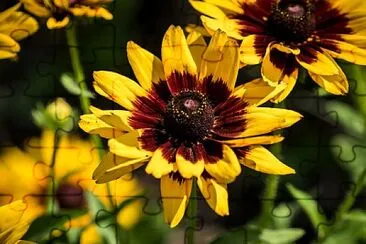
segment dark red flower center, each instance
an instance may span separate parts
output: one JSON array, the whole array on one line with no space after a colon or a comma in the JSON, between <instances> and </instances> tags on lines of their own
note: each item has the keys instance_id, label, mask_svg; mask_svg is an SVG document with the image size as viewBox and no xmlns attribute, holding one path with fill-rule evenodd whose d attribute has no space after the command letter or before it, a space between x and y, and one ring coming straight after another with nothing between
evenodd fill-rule
<instances>
[{"instance_id":1,"label":"dark red flower center","mask_svg":"<svg viewBox=\"0 0 366 244\"><path fill-rule=\"evenodd\" d=\"M268 32L273 35L278 39L285 42L296 43L301 43L307 40L311 35L315 29L315 19L313 15L314 8L310 0L281 0L272 7L271 15L268 20Z\"/></svg>"},{"instance_id":2,"label":"dark red flower center","mask_svg":"<svg viewBox=\"0 0 366 244\"><path fill-rule=\"evenodd\" d=\"M56 191L56 199L61 209L72 209L81 208L85 205L85 201L82 188L73 186L74 185L66 184L61 184Z\"/></svg>"},{"instance_id":3,"label":"dark red flower center","mask_svg":"<svg viewBox=\"0 0 366 244\"><path fill-rule=\"evenodd\" d=\"M209 134L214 122L214 111L206 95L198 91L185 89L172 98L167 105L164 120L164 126L168 134L173 138L179 141L179 143L194 143L203 140Z\"/></svg>"}]
</instances>

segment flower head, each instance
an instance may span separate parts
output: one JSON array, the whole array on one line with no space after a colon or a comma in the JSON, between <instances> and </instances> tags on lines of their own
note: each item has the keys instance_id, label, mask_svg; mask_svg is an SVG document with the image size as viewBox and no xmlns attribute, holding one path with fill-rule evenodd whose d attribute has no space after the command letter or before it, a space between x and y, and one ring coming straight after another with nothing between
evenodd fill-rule
<instances>
[{"instance_id":1,"label":"flower head","mask_svg":"<svg viewBox=\"0 0 366 244\"><path fill-rule=\"evenodd\" d=\"M55 29L62 28L68 25L70 21L70 16L82 17L80 16L103 18L110 21L113 17L111 13L107 9L103 8L103 5L112 1L113 0L21 0L24 4L25 9L38 17L47 18L47 27L50 29Z\"/></svg>"},{"instance_id":2,"label":"flower head","mask_svg":"<svg viewBox=\"0 0 366 244\"><path fill-rule=\"evenodd\" d=\"M0 203L5 203L11 200L22 200L27 203L27 208L23 214L25 218L31 221L45 213L47 208L48 189L53 180L50 177L50 164L54 147L54 132L50 131L43 131L41 138L32 138L26 143L26 153L17 148L13 148L5 149L0 157L0 192L2 196L0 199ZM75 136L62 136L58 148L56 156L55 173L54 180L56 184L55 195L55 201L61 210L82 210L88 207L84 194L86 191L92 192L103 204L107 209L111 208L109 199L110 195L106 185L98 185L91 179L91 175L98 162L98 154L92 143L82 140ZM127 176L109 184L113 199L117 205L131 198L141 194L142 190L139 185L137 180ZM87 213L81 216L72 218L71 221L65 224L65 229L88 226L83 232L81 236L81 243L99 243L102 239L97 233L97 229L95 225L90 225L93 217ZM117 215L118 223L125 229L132 228L138 221L142 213L142 203L138 200L133 202L121 210Z\"/></svg>"},{"instance_id":3,"label":"flower head","mask_svg":"<svg viewBox=\"0 0 366 244\"><path fill-rule=\"evenodd\" d=\"M129 172L146 164L146 172L161 180L161 192L164 208L165 220L173 227L179 223L182 218L190 196L193 177L197 178L198 186L212 209L220 215L229 215L228 205L227 184L234 181L241 171L240 163L259 171L276 174L286 174L295 173L292 169L282 163L260 144L270 144L281 141L283 137L264 134L289 126L298 121L301 117L298 113L288 110L256 107L284 90L284 86L270 87L260 79L248 83L235 88L235 84L239 67L239 48L235 41L229 39L223 31L216 32L207 46L202 36L196 32L190 34L186 40L181 28L172 26L167 30L162 43L162 61L151 53L131 41L127 45L128 59L140 85L126 77L113 72L105 71L94 72L94 88L100 94L114 101L127 110L101 110L94 107L90 108L92 114L83 115L79 124L83 130L109 139L109 152L95 171L93 177L100 183L114 180Z\"/></svg>"},{"instance_id":4,"label":"flower head","mask_svg":"<svg viewBox=\"0 0 366 244\"><path fill-rule=\"evenodd\" d=\"M298 70L300 66L306 69L313 80L330 93L339 95L348 93L348 82L345 75L333 58L339 58L357 64L366 65L366 42L365 29L361 22L366 16L366 2L361 0L352 1L334 0L270 0L206 1L190 0L191 4L195 9L204 14L201 18L203 24L209 33L213 34L217 28L227 32L229 36L241 41L241 61L245 64L257 64L262 62L262 77L273 86L285 81L287 88L273 100L277 102L284 99L294 87L298 74Z\"/></svg>"},{"instance_id":5,"label":"flower head","mask_svg":"<svg viewBox=\"0 0 366 244\"><path fill-rule=\"evenodd\" d=\"M29 15L18 10L22 4L19 3L14 6L0 13L0 59L16 58L18 53L20 50L20 46L18 42L23 39L34 33L38 30L38 24L36 20Z\"/></svg>"}]
</instances>

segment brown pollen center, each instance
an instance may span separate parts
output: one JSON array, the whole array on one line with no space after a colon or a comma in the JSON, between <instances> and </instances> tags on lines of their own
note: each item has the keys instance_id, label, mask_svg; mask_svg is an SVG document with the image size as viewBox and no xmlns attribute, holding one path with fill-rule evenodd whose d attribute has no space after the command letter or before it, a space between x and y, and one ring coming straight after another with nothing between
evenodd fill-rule
<instances>
[{"instance_id":1,"label":"brown pollen center","mask_svg":"<svg viewBox=\"0 0 366 244\"><path fill-rule=\"evenodd\" d=\"M194 143L202 140L209 134L214 122L214 116L213 109L207 97L199 91L191 90L183 90L169 101L164 118L164 126L169 135L175 140L180 143Z\"/></svg>"},{"instance_id":2,"label":"brown pollen center","mask_svg":"<svg viewBox=\"0 0 366 244\"><path fill-rule=\"evenodd\" d=\"M312 34L315 29L315 19L313 15L314 7L310 0L280 0L279 2L273 5L272 9L271 14L268 20L267 32L274 36L281 41L288 43L301 43L307 40Z\"/></svg>"}]
</instances>

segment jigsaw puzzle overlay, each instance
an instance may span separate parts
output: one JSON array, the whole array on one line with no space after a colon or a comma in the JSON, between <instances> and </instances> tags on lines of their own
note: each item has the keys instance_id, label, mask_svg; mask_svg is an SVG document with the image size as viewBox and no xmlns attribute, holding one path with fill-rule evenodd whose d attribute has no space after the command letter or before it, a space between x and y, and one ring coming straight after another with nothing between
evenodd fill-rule
<instances>
[{"instance_id":1,"label":"jigsaw puzzle overlay","mask_svg":"<svg viewBox=\"0 0 366 244\"><path fill-rule=\"evenodd\" d=\"M333 85L306 71L313 70L304 64L296 68L297 81L289 95L280 103L273 103L287 88L296 50L274 48L272 59L264 57L257 62L244 62L256 59L261 50L265 54L267 46L259 46L255 51L244 48L253 44L250 40L243 45L235 26L230 18L241 16L241 8L249 9L255 3L257 12L246 21L262 27L261 8L275 1L259 0L254 1L178 0L146 1L72 0L13 1L7 0L0 3L0 179L0 235L0 243L15 243L19 240L40 243L267 243L366 243L366 193L365 189L366 167L366 120L365 47L364 32L366 9L361 0L354 3L338 0L333 5L348 13L356 10L359 3L359 22L347 25L339 24L340 32L355 27L360 35L342 35L344 54L337 49L334 53L342 76L347 77L349 88L342 96L329 93ZM206 170L194 180L186 180L174 158L173 172L160 179L146 168L153 153L136 149L139 130L132 129L124 112L117 114L112 110L122 111L133 104L133 96L153 81L157 83L161 77L154 74L179 67L189 70L188 64L202 62L206 65L197 65L198 75L212 71L211 78L236 81L234 94L261 108L285 109L299 112L304 117L295 119L284 112L277 117L267 113L253 119L249 116L242 120L245 126L261 131L261 139L230 141L236 156L243 155L239 173L231 183L216 178L234 171L224 158L218 169ZM193 57L189 61L181 45L176 47L167 60L150 62L153 54L161 60L164 50L174 41L163 39L171 25L181 26ZM120 87L113 79L110 93L96 78L94 71L111 71L129 78L141 87ZM241 123L238 118L237 103L232 103L223 114L230 115L219 122L229 126L230 131L222 130L218 141L228 140L225 135L235 134L236 124ZM283 60L284 56L280 51L286 53L285 64L278 63L269 73L275 78L278 70L282 71L277 81L262 80L264 62ZM282 1L278 6L302 14L312 1ZM218 50L205 51L205 45L211 45L216 25L225 32L217 41ZM149 100L144 100L146 107L140 106L139 122L148 123L151 118ZM166 87L167 91L191 88L190 79L177 78L177 87ZM263 154L250 160L250 149L261 146L275 155ZM200 156L188 146L184 156L198 163ZM226 92L223 85L210 99L219 99ZM189 99L182 105L195 108L197 100ZM324 0L318 11L331 7L330 0ZM313 66L325 69L326 56ZM217 159L221 149L213 147L212 153ZM323 15L336 16L334 12L324 10ZM231 72L236 66L240 67L238 74ZM253 118L263 111L253 110ZM212 168L216 165L215 159L210 158ZM205 120L199 120L194 126L204 124ZM128 145L119 143L127 137ZM155 133L149 136L160 142ZM315 58L309 52L307 61ZM171 38L179 39L178 31ZM247 114L254 108L245 107ZM224 41L223 35L229 35L228 41ZM186 130L181 135L193 132ZM137 158L138 153L146 158Z\"/></svg>"}]
</instances>

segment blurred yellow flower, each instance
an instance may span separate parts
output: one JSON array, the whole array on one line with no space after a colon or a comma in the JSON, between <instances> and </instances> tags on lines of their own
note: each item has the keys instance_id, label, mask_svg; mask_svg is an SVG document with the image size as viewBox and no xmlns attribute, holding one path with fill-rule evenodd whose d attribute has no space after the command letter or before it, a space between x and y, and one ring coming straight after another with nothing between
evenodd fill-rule
<instances>
[{"instance_id":1,"label":"blurred yellow flower","mask_svg":"<svg viewBox=\"0 0 366 244\"><path fill-rule=\"evenodd\" d=\"M73 110L71 106L62 98L57 98L49 104L48 105L46 108L47 111L52 118L56 120L64 120L68 118L70 116L72 116Z\"/></svg>"},{"instance_id":2,"label":"blurred yellow flower","mask_svg":"<svg viewBox=\"0 0 366 244\"><path fill-rule=\"evenodd\" d=\"M110 0L21 0L24 4L25 9L38 17L47 18L47 27L50 29L55 29L62 28L68 25L70 21L70 16L74 16L81 17L79 16L94 17L103 18L107 20L112 20L113 16L108 10L102 7L104 4L112 2Z\"/></svg>"},{"instance_id":3,"label":"blurred yellow flower","mask_svg":"<svg viewBox=\"0 0 366 244\"><path fill-rule=\"evenodd\" d=\"M31 243L29 242L23 242L18 240L25 234L29 227L29 222L23 216L24 212L27 208L27 206L24 202L20 201L15 201L11 203L0 207L0 243L6 244L21 243Z\"/></svg>"},{"instance_id":4,"label":"blurred yellow flower","mask_svg":"<svg viewBox=\"0 0 366 244\"><path fill-rule=\"evenodd\" d=\"M18 42L23 39L34 33L38 30L38 23L34 18L29 15L18 10L21 5L20 3L0 13L0 59L16 58L17 54L20 50L20 46Z\"/></svg>"},{"instance_id":5,"label":"blurred yellow flower","mask_svg":"<svg viewBox=\"0 0 366 244\"><path fill-rule=\"evenodd\" d=\"M24 214L27 219L33 219L46 212L47 190L51 181L49 174L50 170L49 165L51 160L54 144L54 132L48 131L43 131L41 138L33 138L27 142L26 149L26 153L15 147L4 150L0 158L0 192L3 197L0 198L0 203L9 202L9 199L17 200L22 199L27 203L28 207ZM61 209L82 209L86 207L86 202L83 196L84 191L89 191L96 195L106 208L110 208L109 194L106 185L97 185L91 178L92 173L98 162L98 153L90 142L82 140L75 136L62 136L56 156L55 173L55 180L57 187L55 197L57 203ZM142 190L139 186L137 180L130 177L119 180L110 185L110 191L113 196L113 202L118 204L130 198L141 194ZM139 219L142 213L141 201L134 201L119 213L118 220L119 224L125 229L132 228ZM97 232L95 225L90 225L82 234L81 239L83 243L95 243L100 238ZM65 228L88 226L92 221L90 214L86 214L82 216L72 219L71 222L66 224Z\"/></svg>"}]
</instances>

